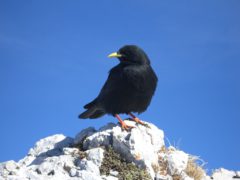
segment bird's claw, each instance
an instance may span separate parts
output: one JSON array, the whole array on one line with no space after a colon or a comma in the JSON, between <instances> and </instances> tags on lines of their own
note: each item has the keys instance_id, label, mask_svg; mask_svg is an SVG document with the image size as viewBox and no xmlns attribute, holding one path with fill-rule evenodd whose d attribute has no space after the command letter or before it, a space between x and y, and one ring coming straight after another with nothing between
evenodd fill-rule
<instances>
[{"instance_id":1,"label":"bird's claw","mask_svg":"<svg viewBox=\"0 0 240 180\"><path fill-rule=\"evenodd\" d=\"M148 128L150 128L150 126L146 123L142 122L139 118L135 117L136 118L130 118L128 119L134 121L138 124L140 124Z\"/></svg>"},{"instance_id":2,"label":"bird's claw","mask_svg":"<svg viewBox=\"0 0 240 180\"><path fill-rule=\"evenodd\" d=\"M121 125L122 130L130 131L132 129L136 127L129 125L127 125L124 121Z\"/></svg>"},{"instance_id":3,"label":"bird's claw","mask_svg":"<svg viewBox=\"0 0 240 180\"><path fill-rule=\"evenodd\" d=\"M142 123L144 124L140 124L146 127L147 128L152 128L146 123Z\"/></svg>"}]
</instances>

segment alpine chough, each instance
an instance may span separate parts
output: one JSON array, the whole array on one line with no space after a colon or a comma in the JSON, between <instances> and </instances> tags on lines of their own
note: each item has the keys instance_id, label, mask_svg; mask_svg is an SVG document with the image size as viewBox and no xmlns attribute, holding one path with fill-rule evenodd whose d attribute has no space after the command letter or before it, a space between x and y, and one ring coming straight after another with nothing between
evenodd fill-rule
<instances>
[{"instance_id":1,"label":"alpine chough","mask_svg":"<svg viewBox=\"0 0 240 180\"><path fill-rule=\"evenodd\" d=\"M119 59L119 64L111 69L108 76L107 80L101 90L98 96L91 102L85 105L84 107L86 111L79 115L79 118L85 119L88 118L93 119L98 118L106 114L112 115L116 117L120 123L123 129L129 130L134 127L128 125L122 120L118 114L123 113L130 115L133 120L139 123L144 125L145 124L132 114L132 112L141 113L145 111L149 105L156 88L157 84L157 77L152 68L150 64L150 60L146 54L142 49L135 45L125 45L116 52L112 53L108 56L110 58L115 57Z\"/></svg>"}]
</instances>

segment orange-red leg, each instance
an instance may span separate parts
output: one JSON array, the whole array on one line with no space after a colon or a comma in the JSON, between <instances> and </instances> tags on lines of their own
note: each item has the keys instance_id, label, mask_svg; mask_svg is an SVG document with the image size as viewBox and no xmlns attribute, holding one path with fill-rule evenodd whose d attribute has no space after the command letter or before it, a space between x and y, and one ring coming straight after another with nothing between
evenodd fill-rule
<instances>
[{"instance_id":1,"label":"orange-red leg","mask_svg":"<svg viewBox=\"0 0 240 180\"><path fill-rule=\"evenodd\" d=\"M143 125L147 125L141 121L141 120L131 113L128 113L136 123L142 124Z\"/></svg>"},{"instance_id":2,"label":"orange-red leg","mask_svg":"<svg viewBox=\"0 0 240 180\"><path fill-rule=\"evenodd\" d=\"M120 123L123 130L127 130L127 131L132 129L133 128L135 127L133 126L127 125L121 118L118 114L115 114L115 116L118 120Z\"/></svg>"},{"instance_id":3,"label":"orange-red leg","mask_svg":"<svg viewBox=\"0 0 240 180\"><path fill-rule=\"evenodd\" d=\"M128 113L136 123L140 124L146 127L150 128L151 127L147 124L141 121L141 120L131 113Z\"/></svg>"}]
</instances>

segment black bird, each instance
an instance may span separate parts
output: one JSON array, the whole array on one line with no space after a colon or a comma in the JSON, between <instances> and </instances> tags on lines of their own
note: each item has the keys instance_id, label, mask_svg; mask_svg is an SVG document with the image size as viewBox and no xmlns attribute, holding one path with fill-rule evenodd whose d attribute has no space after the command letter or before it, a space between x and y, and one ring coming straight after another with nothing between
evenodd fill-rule
<instances>
[{"instance_id":1,"label":"black bird","mask_svg":"<svg viewBox=\"0 0 240 180\"><path fill-rule=\"evenodd\" d=\"M110 114L116 117L119 121L123 129L129 130L133 127L128 125L120 118L119 113L125 113L131 116L133 120L139 123L144 125L144 123L131 113L134 112L141 113L145 111L149 105L156 88L157 84L157 77L152 68L150 64L150 60L146 54L142 49L135 45L126 45L117 52L112 53L107 57L117 57L121 63L111 69L107 80L101 90L98 96L91 102L85 105L84 108L88 110L79 115L79 118L85 119L88 118L93 119L98 118L106 114Z\"/></svg>"}]
</instances>

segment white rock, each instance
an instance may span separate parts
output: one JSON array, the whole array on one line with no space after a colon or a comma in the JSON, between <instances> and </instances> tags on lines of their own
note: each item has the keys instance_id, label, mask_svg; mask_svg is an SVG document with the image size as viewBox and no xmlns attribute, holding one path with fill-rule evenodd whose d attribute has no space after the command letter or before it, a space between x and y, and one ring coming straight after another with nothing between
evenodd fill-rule
<instances>
[{"instance_id":1,"label":"white rock","mask_svg":"<svg viewBox=\"0 0 240 180\"><path fill-rule=\"evenodd\" d=\"M190 177L184 172L183 172L179 175L181 175L182 180L194 180L194 179Z\"/></svg>"},{"instance_id":2,"label":"white rock","mask_svg":"<svg viewBox=\"0 0 240 180\"><path fill-rule=\"evenodd\" d=\"M77 165L79 166L81 170L87 170L85 171L90 172L97 175L100 175L99 167L91 161L88 161L84 159L80 161L79 161Z\"/></svg>"},{"instance_id":3,"label":"white rock","mask_svg":"<svg viewBox=\"0 0 240 180\"><path fill-rule=\"evenodd\" d=\"M133 162L138 166L146 169L153 179L158 180L172 180L172 174L179 174L182 176L182 180L193 180L192 178L188 177L184 171L187 165L189 155L172 147L168 148L168 150L159 152L159 151L164 145L164 132L148 122L150 128L140 125L136 125L136 123L132 121L124 121L129 124L136 127L130 131L123 131L120 126L112 123L108 124L97 131L93 128L88 128L82 131L73 139L60 134L55 135L42 139L36 143L34 147L30 149L28 155L18 162L11 161L0 163L0 180L44 180L48 179L53 180L80 180L117 180L118 172L110 169L110 176L100 175L100 167L104 158L104 148L101 146L110 146L129 162ZM213 173L212 177L216 180L232 180L237 173L223 169L219 169ZM158 161L167 162L168 174L163 176L154 171L151 164L158 164ZM80 150L72 145L82 143L83 149ZM79 154L85 149L86 157L83 157ZM201 180L210 180L210 176L206 176Z\"/></svg>"},{"instance_id":4,"label":"white rock","mask_svg":"<svg viewBox=\"0 0 240 180\"><path fill-rule=\"evenodd\" d=\"M17 163L14 161L12 160L5 163L5 169L10 172L15 170L19 167Z\"/></svg>"},{"instance_id":5,"label":"white rock","mask_svg":"<svg viewBox=\"0 0 240 180\"><path fill-rule=\"evenodd\" d=\"M22 178L17 177L19 176L12 175L8 177L7 180L21 180Z\"/></svg>"},{"instance_id":6,"label":"white rock","mask_svg":"<svg viewBox=\"0 0 240 180\"><path fill-rule=\"evenodd\" d=\"M34 161L36 157L32 155L27 154L29 155L26 156L17 163L22 167L22 166L26 166L30 164L32 164L30 163Z\"/></svg>"},{"instance_id":7,"label":"white rock","mask_svg":"<svg viewBox=\"0 0 240 180\"><path fill-rule=\"evenodd\" d=\"M152 168L152 164L154 164L158 162L158 157L157 153L161 148L164 144L164 135L163 131L159 129L155 126L149 123L147 123L150 128L144 127L146 126L139 125L132 129L131 132L124 131L123 133L122 129L118 126L113 128L113 148L124 157L129 161L135 162L140 168L147 168L152 177L154 177L154 172ZM134 126L136 122L128 121L124 121L128 124Z\"/></svg>"},{"instance_id":8,"label":"white rock","mask_svg":"<svg viewBox=\"0 0 240 180\"><path fill-rule=\"evenodd\" d=\"M94 148L86 151L87 156L87 160L91 161L96 165L99 167L100 167L104 157L104 150L101 148Z\"/></svg>"},{"instance_id":9,"label":"white rock","mask_svg":"<svg viewBox=\"0 0 240 180\"><path fill-rule=\"evenodd\" d=\"M83 180L102 180L102 178L100 176L93 173L89 172L85 170L81 171L79 171L77 172L77 176Z\"/></svg>"},{"instance_id":10,"label":"white rock","mask_svg":"<svg viewBox=\"0 0 240 180\"><path fill-rule=\"evenodd\" d=\"M68 148L63 148L63 152L66 156L67 155L77 156L79 152L79 149L77 148L70 147L72 148L66 147Z\"/></svg>"},{"instance_id":11,"label":"white rock","mask_svg":"<svg viewBox=\"0 0 240 180\"><path fill-rule=\"evenodd\" d=\"M65 147L67 147L73 144L73 139L69 137L67 137L61 134L56 134L58 135L55 135L42 139L35 144L34 148L31 148L28 154L28 155L35 156L49 156L58 155L62 153L62 149Z\"/></svg>"},{"instance_id":12,"label":"white rock","mask_svg":"<svg viewBox=\"0 0 240 180\"><path fill-rule=\"evenodd\" d=\"M187 156L189 155L183 152L184 151L175 150L173 151L169 151L169 154L166 155L166 157L168 164L168 169L171 175L177 174L178 175L179 175L186 169L188 161L189 156Z\"/></svg>"},{"instance_id":13,"label":"white rock","mask_svg":"<svg viewBox=\"0 0 240 180\"><path fill-rule=\"evenodd\" d=\"M109 174L115 177L117 177L119 173L119 172L112 170L111 169Z\"/></svg>"},{"instance_id":14,"label":"white rock","mask_svg":"<svg viewBox=\"0 0 240 180\"><path fill-rule=\"evenodd\" d=\"M181 179L183 180L194 180L194 179L188 176L186 176Z\"/></svg>"},{"instance_id":15,"label":"white rock","mask_svg":"<svg viewBox=\"0 0 240 180\"><path fill-rule=\"evenodd\" d=\"M0 164L0 177L6 177L10 174L11 175L17 175L19 167L18 163L14 162L16 161L11 160Z\"/></svg>"},{"instance_id":16,"label":"white rock","mask_svg":"<svg viewBox=\"0 0 240 180\"><path fill-rule=\"evenodd\" d=\"M27 179L33 180L37 180L44 179L35 172L31 171L22 171L20 177L25 177Z\"/></svg>"},{"instance_id":17,"label":"white rock","mask_svg":"<svg viewBox=\"0 0 240 180\"><path fill-rule=\"evenodd\" d=\"M105 176L101 176L102 180L118 180L118 178L113 176L107 176L103 175Z\"/></svg>"},{"instance_id":18,"label":"white rock","mask_svg":"<svg viewBox=\"0 0 240 180\"><path fill-rule=\"evenodd\" d=\"M108 130L100 131L95 133L90 136L87 137L83 143L83 148L85 149L89 149L98 147L103 146L108 146L112 144L112 129L106 129Z\"/></svg>"},{"instance_id":19,"label":"white rock","mask_svg":"<svg viewBox=\"0 0 240 180\"><path fill-rule=\"evenodd\" d=\"M234 171L230 171L223 168L221 168L216 170L215 170L212 175L212 178L215 180L233 180L236 179L232 177L236 176L236 173Z\"/></svg>"},{"instance_id":20,"label":"white rock","mask_svg":"<svg viewBox=\"0 0 240 180\"><path fill-rule=\"evenodd\" d=\"M154 180L172 180L173 179L172 176L166 175L166 176L158 174L157 173Z\"/></svg>"},{"instance_id":21,"label":"white rock","mask_svg":"<svg viewBox=\"0 0 240 180\"><path fill-rule=\"evenodd\" d=\"M96 132L95 128L91 127L84 129L79 133L75 136L74 143L75 144L83 143L81 142L87 137L91 135Z\"/></svg>"},{"instance_id":22,"label":"white rock","mask_svg":"<svg viewBox=\"0 0 240 180\"><path fill-rule=\"evenodd\" d=\"M53 175L57 172L54 172L59 169L62 169L63 165L62 161L59 161L61 160L57 157L52 158L54 157L50 158L48 158L43 161L36 169L36 170L38 174L49 175Z\"/></svg>"},{"instance_id":23,"label":"white rock","mask_svg":"<svg viewBox=\"0 0 240 180\"><path fill-rule=\"evenodd\" d=\"M68 172L73 168L77 167L75 165L76 158L72 156L65 155L60 157L60 161L62 162L63 166L64 169Z\"/></svg>"},{"instance_id":24,"label":"white rock","mask_svg":"<svg viewBox=\"0 0 240 180\"><path fill-rule=\"evenodd\" d=\"M71 168L69 173L71 177L72 177L76 176L77 172L78 171L74 168Z\"/></svg>"}]
</instances>

